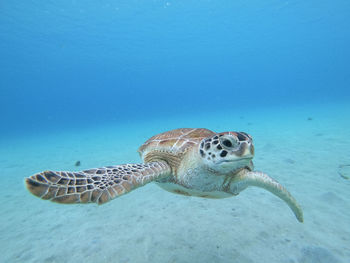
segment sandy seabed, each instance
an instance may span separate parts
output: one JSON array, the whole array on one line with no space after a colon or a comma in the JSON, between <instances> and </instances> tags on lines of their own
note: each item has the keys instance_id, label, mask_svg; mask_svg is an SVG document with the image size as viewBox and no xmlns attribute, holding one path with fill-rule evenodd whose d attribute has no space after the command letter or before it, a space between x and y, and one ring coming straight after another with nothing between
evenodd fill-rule
<instances>
[{"instance_id":1,"label":"sandy seabed","mask_svg":"<svg viewBox=\"0 0 350 263\"><path fill-rule=\"evenodd\" d=\"M350 181L338 176L339 165L350 164L350 108L342 105L285 107L237 112L237 111L173 117L142 122L114 123L102 127L9 138L2 138L0 142L1 196L0 212L0 262L6 262L155 262L202 262L226 262L249 263L255 262L316 263L350 263ZM256 170L264 171L284 185L300 203L304 211L304 223L299 223L286 204L268 192L257 188L249 188L236 197L217 200L175 195L165 191L152 183L101 206L93 205L61 205L41 200L31 195L24 187L23 178L43 170L75 170L140 161L136 149L147 139L153 135L171 129L180 127L202 127L217 131L237 130L249 132L254 138L256 153L254 160ZM81 163L80 167L73 166L78 159Z\"/></svg>"}]
</instances>

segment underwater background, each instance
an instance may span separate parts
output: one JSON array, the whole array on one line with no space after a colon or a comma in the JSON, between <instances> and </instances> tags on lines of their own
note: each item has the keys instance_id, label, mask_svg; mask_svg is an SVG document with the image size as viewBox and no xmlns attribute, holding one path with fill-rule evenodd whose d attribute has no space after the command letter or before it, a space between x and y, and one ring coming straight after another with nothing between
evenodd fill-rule
<instances>
[{"instance_id":1,"label":"underwater background","mask_svg":"<svg viewBox=\"0 0 350 263\"><path fill-rule=\"evenodd\" d=\"M0 1L0 233L0 262L227 262L350 263L350 29L350 2L345 0L295 1L175 0L57 1L25 0ZM255 168L267 173L287 187L304 209L304 223L299 223L284 203L269 193L255 188L249 188L236 197L216 200L176 195L166 192L154 184L149 184L104 205L60 205L35 198L24 187L24 178L44 170L78 170L109 165L140 162L137 149L145 140L158 133L181 127L204 127L218 132L235 130L247 132L253 136L256 151Z\"/></svg>"}]
</instances>

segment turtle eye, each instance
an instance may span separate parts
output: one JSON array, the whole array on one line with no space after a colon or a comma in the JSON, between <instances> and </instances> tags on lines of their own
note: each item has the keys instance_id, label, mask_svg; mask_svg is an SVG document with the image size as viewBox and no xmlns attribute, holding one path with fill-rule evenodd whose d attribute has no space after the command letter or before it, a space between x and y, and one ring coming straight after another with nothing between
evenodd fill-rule
<instances>
[{"instance_id":1,"label":"turtle eye","mask_svg":"<svg viewBox=\"0 0 350 263\"><path fill-rule=\"evenodd\" d=\"M228 149L230 149L234 148L238 146L238 142L233 138L229 137L222 137L220 138L221 144L222 146Z\"/></svg>"},{"instance_id":2,"label":"turtle eye","mask_svg":"<svg viewBox=\"0 0 350 263\"><path fill-rule=\"evenodd\" d=\"M227 147L232 147L232 145L231 141L230 141L226 139L222 141L223 145Z\"/></svg>"}]
</instances>

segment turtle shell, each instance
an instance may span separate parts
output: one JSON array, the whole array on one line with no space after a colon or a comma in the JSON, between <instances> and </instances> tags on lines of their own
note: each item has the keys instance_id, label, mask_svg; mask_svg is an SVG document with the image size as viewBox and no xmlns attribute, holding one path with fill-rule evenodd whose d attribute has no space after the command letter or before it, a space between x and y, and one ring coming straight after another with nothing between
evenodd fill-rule
<instances>
[{"instance_id":1,"label":"turtle shell","mask_svg":"<svg viewBox=\"0 0 350 263\"><path fill-rule=\"evenodd\" d=\"M181 128L162 133L154 136L147 140L138 150L142 159L146 162L149 162L157 160L164 160L168 162L171 166L176 166L181 162L182 158L187 151L194 146L199 144L201 140L214 134L215 133L207 129L201 128Z\"/></svg>"}]
</instances>

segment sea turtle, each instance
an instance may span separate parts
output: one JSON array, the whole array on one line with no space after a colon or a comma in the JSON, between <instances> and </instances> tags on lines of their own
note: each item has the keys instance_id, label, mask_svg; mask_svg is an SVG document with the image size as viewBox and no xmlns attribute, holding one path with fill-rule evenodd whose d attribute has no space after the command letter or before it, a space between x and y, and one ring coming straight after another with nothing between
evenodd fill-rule
<instances>
[{"instance_id":1,"label":"sea turtle","mask_svg":"<svg viewBox=\"0 0 350 263\"><path fill-rule=\"evenodd\" d=\"M249 186L256 186L266 189L286 202L300 222L303 222L303 214L301 208L293 197L284 187L264 173L253 171L252 159L254 155L254 148L251 136L244 132L226 132L216 133L207 129L199 128L180 128L155 135L145 142L138 150L144 163L136 164L126 164L86 170L78 172L60 172L46 171L36 174L25 179L28 190L33 194L43 199L61 203L94 203L102 204L153 181L166 190L178 194L208 198L223 198L237 195Z\"/></svg>"}]
</instances>

